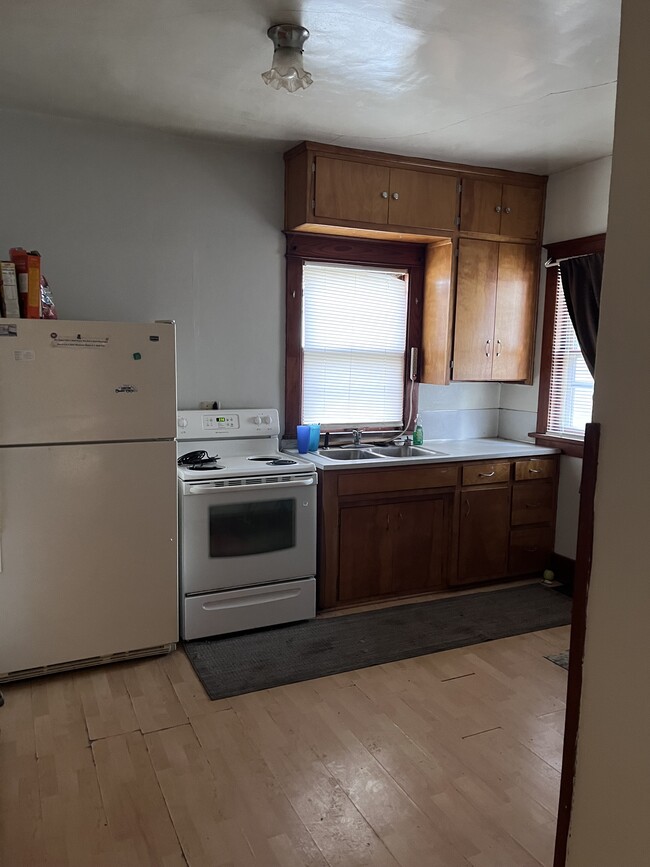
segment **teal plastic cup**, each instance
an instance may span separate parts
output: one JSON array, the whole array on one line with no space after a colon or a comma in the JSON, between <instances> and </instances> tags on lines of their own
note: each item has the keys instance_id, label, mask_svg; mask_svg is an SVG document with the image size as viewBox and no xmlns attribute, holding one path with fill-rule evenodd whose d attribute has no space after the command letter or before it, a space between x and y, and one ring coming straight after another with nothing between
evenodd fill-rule
<instances>
[{"instance_id":1,"label":"teal plastic cup","mask_svg":"<svg viewBox=\"0 0 650 867\"><path fill-rule=\"evenodd\" d=\"M309 436L309 444L308 449L313 452L317 450L319 446L320 434L320 424L310 424L309 427L310 431Z\"/></svg>"}]
</instances>

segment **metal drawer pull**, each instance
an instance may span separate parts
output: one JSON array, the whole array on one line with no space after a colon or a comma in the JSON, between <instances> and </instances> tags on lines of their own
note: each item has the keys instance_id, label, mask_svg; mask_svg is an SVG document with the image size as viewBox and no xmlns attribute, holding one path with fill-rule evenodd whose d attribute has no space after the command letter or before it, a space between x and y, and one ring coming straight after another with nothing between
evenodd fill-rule
<instances>
[{"instance_id":1,"label":"metal drawer pull","mask_svg":"<svg viewBox=\"0 0 650 867\"><path fill-rule=\"evenodd\" d=\"M465 517L468 517L470 513L470 502L467 498L465 501L466 510L465 513Z\"/></svg>"},{"instance_id":2,"label":"metal drawer pull","mask_svg":"<svg viewBox=\"0 0 650 867\"><path fill-rule=\"evenodd\" d=\"M489 473L479 473L478 476L481 477L485 478L489 478L495 475L495 471L493 471Z\"/></svg>"},{"instance_id":3,"label":"metal drawer pull","mask_svg":"<svg viewBox=\"0 0 650 867\"><path fill-rule=\"evenodd\" d=\"M529 468L529 472L532 473L538 473L542 472L542 470L538 468Z\"/></svg>"},{"instance_id":4,"label":"metal drawer pull","mask_svg":"<svg viewBox=\"0 0 650 867\"><path fill-rule=\"evenodd\" d=\"M533 547L529 547L525 548L525 551L529 553L533 553L537 551L539 547L535 546L531 546Z\"/></svg>"},{"instance_id":5,"label":"metal drawer pull","mask_svg":"<svg viewBox=\"0 0 650 867\"><path fill-rule=\"evenodd\" d=\"M527 503L525 504L524 504L526 509L535 509L542 508L544 504L538 503Z\"/></svg>"}]
</instances>

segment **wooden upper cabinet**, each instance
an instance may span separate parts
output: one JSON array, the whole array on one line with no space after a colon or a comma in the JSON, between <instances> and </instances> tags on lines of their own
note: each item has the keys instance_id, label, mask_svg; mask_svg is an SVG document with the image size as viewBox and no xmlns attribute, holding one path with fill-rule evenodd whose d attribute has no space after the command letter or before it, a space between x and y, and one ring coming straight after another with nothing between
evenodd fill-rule
<instances>
[{"instance_id":1,"label":"wooden upper cabinet","mask_svg":"<svg viewBox=\"0 0 650 867\"><path fill-rule=\"evenodd\" d=\"M446 230L451 231L456 228L458 193L458 177L439 174L422 170L400 169L390 169L389 214L388 220L390 224L417 228Z\"/></svg>"},{"instance_id":2,"label":"wooden upper cabinet","mask_svg":"<svg viewBox=\"0 0 650 867\"><path fill-rule=\"evenodd\" d=\"M324 157L315 157L314 217L332 220L384 224L388 222L389 198L389 176L390 170L386 167Z\"/></svg>"},{"instance_id":3,"label":"wooden upper cabinet","mask_svg":"<svg viewBox=\"0 0 650 867\"><path fill-rule=\"evenodd\" d=\"M530 381L536 321L538 250L537 245L531 245L461 238L459 245L455 328L452 378L461 381Z\"/></svg>"},{"instance_id":4,"label":"wooden upper cabinet","mask_svg":"<svg viewBox=\"0 0 650 867\"><path fill-rule=\"evenodd\" d=\"M529 378L535 336L537 299L538 249L534 246L504 242L499 244L492 372L492 380L511 381Z\"/></svg>"},{"instance_id":5,"label":"wooden upper cabinet","mask_svg":"<svg viewBox=\"0 0 650 867\"><path fill-rule=\"evenodd\" d=\"M492 379L492 345L494 338L494 329L497 283L498 259L498 244L490 241L460 239L459 244L457 275L456 310L453 359L454 363L452 375L454 380L486 381Z\"/></svg>"},{"instance_id":6,"label":"wooden upper cabinet","mask_svg":"<svg viewBox=\"0 0 650 867\"><path fill-rule=\"evenodd\" d=\"M391 168L379 165L320 156L316 156L314 175L314 218L355 223L370 223L384 226L391 225L407 228L454 231L456 225L458 178L424 170Z\"/></svg>"},{"instance_id":7,"label":"wooden upper cabinet","mask_svg":"<svg viewBox=\"0 0 650 867\"><path fill-rule=\"evenodd\" d=\"M543 188L468 178L463 178L462 185L460 219L460 232L486 234L534 241L540 238L542 218L543 196Z\"/></svg>"}]
</instances>

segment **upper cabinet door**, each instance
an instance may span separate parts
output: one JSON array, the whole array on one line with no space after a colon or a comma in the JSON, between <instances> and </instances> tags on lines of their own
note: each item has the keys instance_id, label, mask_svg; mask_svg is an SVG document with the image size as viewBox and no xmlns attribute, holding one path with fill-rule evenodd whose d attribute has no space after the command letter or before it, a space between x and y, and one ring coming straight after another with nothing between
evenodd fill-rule
<instances>
[{"instance_id":1,"label":"upper cabinet door","mask_svg":"<svg viewBox=\"0 0 650 867\"><path fill-rule=\"evenodd\" d=\"M461 231L468 232L473 232L498 235L500 231L501 219L501 206L502 184L498 182L485 181L465 178L462 184L460 224Z\"/></svg>"},{"instance_id":2,"label":"upper cabinet door","mask_svg":"<svg viewBox=\"0 0 650 867\"><path fill-rule=\"evenodd\" d=\"M432 172L404 169L390 169L390 191L388 220L389 224L399 226L436 229L452 231L456 228L458 196L458 178Z\"/></svg>"},{"instance_id":3,"label":"upper cabinet door","mask_svg":"<svg viewBox=\"0 0 650 867\"><path fill-rule=\"evenodd\" d=\"M504 184L502 192L501 235L525 239L538 240L541 229L542 192L539 188L527 187Z\"/></svg>"},{"instance_id":4,"label":"upper cabinet door","mask_svg":"<svg viewBox=\"0 0 650 867\"><path fill-rule=\"evenodd\" d=\"M389 187L389 178L390 170L386 167L317 156L315 172L314 216L318 218L365 223L386 224L388 219Z\"/></svg>"},{"instance_id":5,"label":"upper cabinet door","mask_svg":"<svg viewBox=\"0 0 650 867\"><path fill-rule=\"evenodd\" d=\"M492 379L499 381L510 381L525 380L529 377L535 331L537 289L537 269L538 251L536 246L501 242L499 248Z\"/></svg>"},{"instance_id":6,"label":"upper cabinet door","mask_svg":"<svg viewBox=\"0 0 650 867\"><path fill-rule=\"evenodd\" d=\"M462 232L479 233L528 240L537 240L540 234L543 199L543 191L538 187L532 187L466 178L462 184L460 228Z\"/></svg>"},{"instance_id":7,"label":"upper cabinet door","mask_svg":"<svg viewBox=\"0 0 650 867\"><path fill-rule=\"evenodd\" d=\"M468 239L461 239L459 244L454 351L453 380L487 381L492 379L492 366L499 246L496 242Z\"/></svg>"}]
</instances>

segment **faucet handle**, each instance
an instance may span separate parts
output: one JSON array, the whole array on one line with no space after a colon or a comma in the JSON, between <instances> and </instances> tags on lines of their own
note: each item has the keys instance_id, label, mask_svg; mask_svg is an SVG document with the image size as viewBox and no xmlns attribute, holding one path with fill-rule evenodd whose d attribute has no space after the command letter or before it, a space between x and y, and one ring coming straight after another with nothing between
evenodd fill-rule
<instances>
[{"instance_id":1,"label":"faucet handle","mask_svg":"<svg viewBox=\"0 0 650 867\"><path fill-rule=\"evenodd\" d=\"M354 445L360 445L361 441L362 431L356 428L352 430L353 442Z\"/></svg>"}]
</instances>

